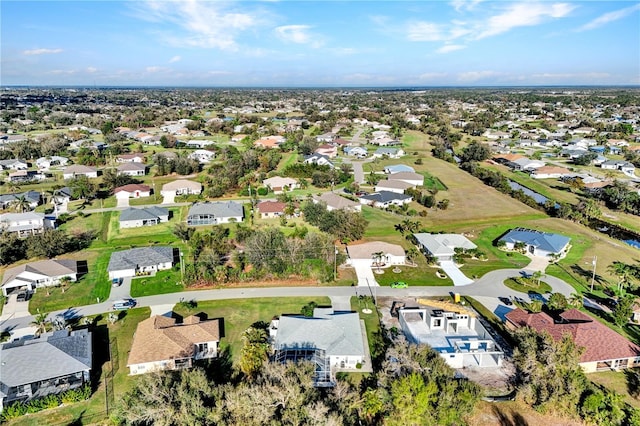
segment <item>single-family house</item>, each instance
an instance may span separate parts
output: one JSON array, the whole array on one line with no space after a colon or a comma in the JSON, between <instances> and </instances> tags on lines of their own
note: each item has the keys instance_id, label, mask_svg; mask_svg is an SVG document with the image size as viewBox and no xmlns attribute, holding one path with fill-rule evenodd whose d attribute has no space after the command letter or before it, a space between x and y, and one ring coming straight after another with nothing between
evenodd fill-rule
<instances>
[{"instance_id":1,"label":"single-family house","mask_svg":"<svg viewBox=\"0 0 640 426\"><path fill-rule=\"evenodd\" d=\"M186 180L177 180L164 184L160 193L164 196L166 192L167 193L171 193L174 195L183 195L200 194L202 190L202 185L197 182Z\"/></svg>"},{"instance_id":2,"label":"single-family house","mask_svg":"<svg viewBox=\"0 0 640 426\"><path fill-rule=\"evenodd\" d=\"M16 193L4 194L0 195L0 209L7 209L20 200L23 199L28 203L28 208L34 209L40 204L41 196L40 192L32 191L28 191L23 193Z\"/></svg>"},{"instance_id":3,"label":"single-family house","mask_svg":"<svg viewBox=\"0 0 640 426\"><path fill-rule=\"evenodd\" d=\"M288 191L296 189L299 187L298 181L295 179L287 177L274 176L263 180L263 185L264 185L272 190L274 194L278 194L282 193L286 190Z\"/></svg>"},{"instance_id":4,"label":"single-family house","mask_svg":"<svg viewBox=\"0 0 640 426\"><path fill-rule=\"evenodd\" d=\"M257 147L267 148L268 149L277 148L287 140L282 136L270 136L264 137L259 139L254 142L254 146Z\"/></svg>"},{"instance_id":5,"label":"single-family house","mask_svg":"<svg viewBox=\"0 0 640 426\"><path fill-rule=\"evenodd\" d=\"M386 157L390 158L397 159L401 157L405 154L404 150L400 148L393 148L381 147L376 150L373 154L373 158L381 158Z\"/></svg>"},{"instance_id":6,"label":"single-family house","mask_svg":"<svg viewBox=\"0 0 640 426\"><path fill-rule=\"evenodd\" d=\"M509 167L515 170L526 171L531 171L539 168L545 166L546 163L543 161L532 159L525 157L506 163Z\"/></svg>"},{"instance_id":7,"label":"single-family house","mask_svg":"<svg viewBox=\"0 0 640 426\"><path fill-rule=\"evenodd\" d=\"M394 180L389 179L383 180L378 182L374 188L375 192L386 191L402 194L404 193L406 189L415 188L415 185L406 182L401 180Z\"/></svg>"},{"instance_id":8,"label":"single-family house","mask_svg":"<svg viewBox=\"0 0 640 426\"><path fill-rule=\"evenodd\" d=\"M362 195L359 199L361 204L366 205L371 205L374 207L383 208L387 208L392 205L401 206L410 203L413 199L411 196L389 191L380 191L365 195Z\"/></svg>"},{"instance_id":9,"label":"single-family house","mask_svg":"<svg viewBox=\"0 0 640 426\"><path fill-rule=\"evenodd\" d=\"M121 154L116 156L116 162L121 163L133 162L138 163L144 163L145 159L144 155L140 153L128 153L126 154Z\"/></svg>"},{"instance_id":10,"label":"single-family house","mask_svg":"<svg viewBox=\"0 0 640 426\"><path fill-rule=\"evenodd\" d=\"M61 280L66 277L72 281L76 281L78 277L78 262L74 260L58 259L47 259L24 264L5 270L2 281L2 292L5 297L14 290L25 289L32 291L37 288L59 285Z\"/></svg>"},{"instance_id":11,"label":"single-family house","mask_svg":"<svg viewBox=\"0 0 640 426\"><path fill-rule=\"evenodd\" d=\"M209 140L189 140L185 142L184 143L187 148L191 148L202 149L206 147L214 144L216 142Z\"/></svg>"},{"instance_id":12,"label":"single-family house","mask_svg":"<svg viewBox=\"0 0 640 426\"><path fill-rule=\"evenodd\" d=\"M368 266L404 265L406 262L406 254L402 246L379 241L356 244L347 245L347 252L348 256L347 263L353 265L357 263L364 263ZM381 257L377 255L381 253Z\"/></svg>"},{"instance_id":13,"label":"single-family house","mask_svg":"<svg viewBox=\"0 0 640 426\"><path fill-rule=\"evenodd\" d=\"M99 172L95 168L83 165L78 164L74 164L65 168L63 172L63 179L71 179L78 176L85 176L89 178L97 178Z\"/></svg>"},{"instance_id":14,"label":"single-family house","mask_svg":"<svg viewBox=\"0 0 640 426\"><path fill-rule=\"evenodd\" d=\"M509 231L498 240L503 241L507 249L514 249L515 245L520 243L524 245L524 250L532 255L545 257L551 255L561 255L566 253L570 247L570 238L559 234L548 233L522 228L516 228Z\"/></svg>"},{"instance_id":15,"label":"single-family house","mask_svg":"<svg viewBox=\"0 0 640 426\"><path fill-rule=\"evenodd\" d=\"M626 174L634 174L635 168L634 164L630 162L623 160L609 160L600 164L600 168L607 170L619 170Z\"/></svg>"},{"instance_id":16,"label":"single-family house","mask_svg":"<svg viewBox=\"0 0 640 426\"><path fill-rule=\"evenodd\" d=\"M588 373L599 371L618 370L640 366L640 347L588 315L576 309L572 309L565 311L554 318L545 312L529 313L517 307L505 315L507 328L516 329L523 327L529 327L539 332L546 332L555 340L560 340L566 335L570 335L576 346L583 349L579 362L584 371Z\"/></svg>"},{"instance_id":17,"label":"single-family house","mask_svg":"<svg viewBox=\"0 0 640 426\"><path fill-rule=\"evenodd\" d=\"M338 149L336 146L327 144L323 144L318 147L314 152L318 154L324 155L330 158L334 158L336 157L338 153Z\"/></svg>"},{"instance_id":18,"label":"single-family house","mask_svg":"<svg viewBox=\"0 0 640 426\"><path fill-rule=\"evenodd\" d=\"M189 211L187 218L187 225L193 226L204 225L213 225L234 222L242 222L244 215L244 208L242 204L231 201L225 202L205 202L193 204Z\"/></svg>"},{"instance_id":19,"label":"single-family house","mask_svg":"<svg viewBox=\"0 0 640 426\"><path fill-rule=\"evenodd\" d=\"M151 194L151 189L149 186L142 184L126 184L128 185L121 186L114 189L114 194L117 199L126 198L136 198L149 197Z\"/></svg>"},{"instance_id":20,"label":"single-family house","mask_svg":"<svg viewBox=\"0 0 640 426\"><path fill-rule=\"evenodd\" d=\"M328 156L316 153L312 154L304 157L304 161L302 161L306 164L314 164L318 165L323 166L325 165L331 167L329 168L333 168L335 167Z\"/></svg>"},{"instance_id":21,"label":"single-family house","mask_svg":"<svg viewBox=\"0 0 640 426\"><path fill-rule=\"evenodd\" d=\"M215 152L203 149L197 149L188 155L188 158L198 161L201 164L207 164L211 162L215 157Z\"/></svg>"},{"instance_id":22,"label":"single-family house","mask_svg":"<svg viewBox=\"0 0 640 426\"><path fill-rule=\"evenodd\" d=\"M358 146L345 146L343 149L344 154L348 156L356 157L357 158L366 158L368 154L368 152L366 148Z\"/></svg>"},{"instance_id":23,"label":"single-family house","mask_svg":"<svg viewBox=\"0 0 640 426\"><path fill-rule=\"evenodd\" d=\"M424 185L424 176L418 173L412 172L399 172L393 173L386 178L390 180L402 181L410 184L414 186L420 186Z\"/></svg>"},{"instance_id":24,"label":"single-family house","mask_svg":"<svg viewBox=\"0 0 640 426\"><path fill-rule=\"evenodd\" d=\"M117 168L117 175L138 176L145 176L147 167L144 163L134 162L127 162L120 164Z\"/></svg>"},{"instance_id":25,"label":"single-family house","mask_svg":"<svg viewBox=\"0 0 640 426\"><path fill-rule=\"evenodd\" d=\"M272 201L263 201L257 204L257 209L261 218L265 219L274 218L278 218L284 215L284 212L288 204L282 202Z\"/></svg>"},{"instance_id":26,"label":"single-family house","mask_svg":"<svg viewBox=\"0 0 640 426\"><path fill-rule=\"evenodd\" d=\"M504 353L474 314L459 306L452 305L450 309L419 306L402 308L398 309L398 317L401 328L408 340L417 344L427 344L437 351L449 366L458 369L466 367L500 367L504 358Z\"/></svg>"},{"instance_id":27,"label":"single-family house","mask_svg":"<svg viewBox=\"0 0 640 426\"><path fill-rule=\"evenodd\" d=\"M214 358L218 356L218 345L221 335L221 328L220 319L202 320L199 316L193 315L186 317L182 323L177 323L176 318L156 315L140 322L137 326L127 363L130 375L135 375L164 370L176 370L193 367L193 361Z\"/></svg>"},{"instance_id":28,"label":"single-family house","mask_svg":"<svg viewBox=\"0 0 640 426\"><path fill-rule=\"evenodd\" d=\"M557 179L567 177L572 175L573 173L569 170L563 167L555 166L544 166L534 170L531 174L531 177L535 179Z\"/></svg>"},{"instance_id":29,"label":"single-family house","mask_svg":"<svg viewBox=\"0 0 640 426\"><path fill-rule=\"evenodd\" d=\"M34 398L38 398L68 390L78 388L90 382L90 374L92 367L92 334L87 328L71 331L65 329L44 334L35 339L26 337L21 339L3 344L0 349L0 358L2 362L0 369L0 411L15 402L24 403Z\"/></svg>"},{"instance_id":30,"label":"single-family house","mask_svg":"<svg viewBox=\"0 0 640 426\"><path fill-rule=\"evenodd\" d=\"M384 172L387 174L394 174L404 172L408 172L415 173L415 171L413 167L403 164L397 164L393 165L389 165L384 167Z\"/></svg>"},{"instance_id":31,"label":"single-family house","mask_svg":"<svg viewBox=\"0 0 640 426\"><path fill-rule=\"evenodd\" d=\"M28 164L25 160L17 159L8 159L4 160L0 160L0 170L25 170L28 168Z\"/></svg>"},{"instance_id":32,"label":"single-family house","mask_svg":"<svg viewBox=\"0 0 640 426\"><path fill-rule=\"evenodd\" d=\"M170 269L174 264L177 257L178 250L168 246L152 246L148 247L135 248L127 250L114 252L111 255L109 263L107 268L109 279L129 277L133 277L140 274L145 275L153 273L157 271Z\"/></svg>"},{"instance_id":33,"label":"single-family house","mask_svg":"<svg viewBox=\"0 0 640 426\"><path fill-rule=\"evenodd\" d=\"M332 143L336 136L333 132L329 132L316 136L316 141L323 143Z\"/></svg>"},{"instance_id":34,"label":"single-family house","mask_svg":"<svg viewBox=\"0 0 640 426\"><path fill-rule=\"evenodd\" d=\"M417 242L417 244L425 253L434 257L439 261L452 261L457 247L466 250L477 249L476 245L464 236L459 234L442 234L416 233L414 236Z\"/></svg>"},{"instance_id":35,"label":"single-family house","mask_svg":"<svg viewBox=\"0 0 640 426\"><path fill-rule=\"evenodd\" d=\"M147 206L149 207L137 208L129 208L121 212L119 220L119 224L120 228L131 228L156 225L169 220L169 211L165 208L154 206Z\"/></svg>"},{"instance_id":36,"label":"single-family house","mask_svg":"<svg viewBox=\"0 0 640 426\"><path fill-rule=\"evenodd\" d=\"M57 156L53 156L41 157L36 160L36 166L41 170L48 170L52 167L63 167L67 165L69 160L67 157Z\"/></svg>"},{"instance_id":37,"label":"single-family house","mask_svg":"<svg viewBox=\"0 0 640 426\"><path fill-rule=\"evenodd\" d=\"M21 183L35 181L41 181L47 178L46 176L38 171L32 170L19 170L9 173L7 178L7 182L17 183Z\"/></svg>"},{"instance_id":38,"label":"single-family house","mask_svg":"<svg viewBox=\"0 0 640 426\"><path fill-rule=\"evenodd\" d=\"M8 213L0 214L0 232L15 232L21 237L42 233L46 229L55 229L55 219L44 215L43 213L29 212L25 212L23 213Z\"/></svg>"},{"instance_id":39,"label":"single-family house","mask_svg":"<svg viewBox=\"0 0 640 426\"><path fill-rule=\"evenodd\" d=\"M360 203L341 196L335 193L331 192L327 192L320 195L321 196L315 195L313 197L313 203L325 203L328 211L337 210L342 209L355 212L361 212L361 205Z\"/></svg>"},{"instance_id":40,"label":"single-family house","mask_svg":"<svg viewBox=\"0 0 640 426\"><path fill-rule=\"evenodd\" d=\"M270 336L272 340L274 353L273 359L277 362L314 361L316 367L314 381L315 386L324 387L335 385L335 373L341 371L365 371L370 369L370 363L365 349L368 345L363 325L357 312L335 312L330 308L315 308L312 318L298 315L282 315L277 319L272 320L270 326Z\"/></svg>"}]
</instances>

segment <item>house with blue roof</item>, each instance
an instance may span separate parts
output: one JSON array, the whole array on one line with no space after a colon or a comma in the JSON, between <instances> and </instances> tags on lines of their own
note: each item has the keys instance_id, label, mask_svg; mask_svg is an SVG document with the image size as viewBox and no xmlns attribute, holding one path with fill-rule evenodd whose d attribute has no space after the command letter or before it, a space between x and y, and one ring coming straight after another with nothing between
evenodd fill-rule
<instances>
[{"instance_id":1,"label":"house with blue roof","mask_svg":"<svg viewBox=\"0 0 640 426\"><path fill-rule=\"evenodd\" d=\"M526 252L532 255L537 256L546 257L550 255L563 255L570 249L570 238L562 235L549 233L521 228L517 228L511 230L499 239L499 241L504 241L507 249L513 249L517 243L524 243Z\"/></svg>"},{"instance_id":2,"label":"house with blue roof","mask_svg":"<svg viewBox=\"0 0 640 426\"><path fill-rule=\"evenodd\" d=\"M392 174L404 172L415 172L414 168L410 166L403 164L394 164L396 165L391 165L385 166L384 171L387 174Z\"/></svg>"}]
</instances>

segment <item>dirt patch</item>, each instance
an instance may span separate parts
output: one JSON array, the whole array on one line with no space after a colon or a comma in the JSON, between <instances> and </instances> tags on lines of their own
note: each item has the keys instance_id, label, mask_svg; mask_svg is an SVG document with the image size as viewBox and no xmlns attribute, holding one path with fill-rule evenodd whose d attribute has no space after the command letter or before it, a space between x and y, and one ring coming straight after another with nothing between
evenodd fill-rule
<instances>
[{"instance_id":1,"label":"dirt patch","mask_svg":"<svg viewBox=\"0 0 640 426\"><path fill-rule=\"evenodd\" d=\"M198 282L188 286L188 290L206 290L228 288L264 287L315 287L324 285L316 280L289 279L287 280L267 280L243 282L234 282L222 284L215 284L208 282Z\"/></svg>"},{"instance_id":2,"label":"dirt patch","mask_svg":"<svg viewBox=\"0 0 640 426\"><path fill-rule=\"evenodd\" d=\"M524 426L528 425L563 426L582 426L586 424L581 421L551 414L542 414L537 412L527 405L520 401L512 401L492 403L482 401L477 404L476 408L472 416L467 417L468 424L476 426L490 426L501 425Z\"/></svg>"}]
</instances>

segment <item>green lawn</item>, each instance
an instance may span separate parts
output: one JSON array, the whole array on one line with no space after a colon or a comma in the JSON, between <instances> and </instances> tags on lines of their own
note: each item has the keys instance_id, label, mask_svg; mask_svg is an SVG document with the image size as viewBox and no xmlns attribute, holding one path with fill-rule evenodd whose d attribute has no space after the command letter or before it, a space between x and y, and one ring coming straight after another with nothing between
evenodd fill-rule
<instances>
[{"instance_id":1,"label":"green lawn","mask_svg":"<svg viewBox=\"0 0 640 426\"><path fill-rule=\"evenodd\" d=\"M181 275L179 265L169 270L159 271L154 276L133 278L131 286L131 297L139 297L160 294L174 293L184 291L185 287L181 282Z\"/></svg>"},{"instance_id":2,"label":"green lawn","mask_svg":"<svg viewBox=\"0 0 640 426\"><path fill-rule=\"evenodd\" d=\"M98 376L94 380L95 391L89 400L27 415L11 422L11 426L29 426L75 424L109 424L105 406L107 401L105 387L106 373L110 370L109 353L109 343L110 339L117 343L113 346L114 370L115 374L112 380L106 381L113 391L113 398L109 398L109 403L111 410L116 402L120 400L123 394L132 387L135 380L128 376L127 362L128 354L137 325L141 321L149 317L151 311L147 308L138 308L121 313L121 319L112 325L107 323L106 317L100 316L92 330L93 336L94 367L92 373Z\"/></svg>"},{"instance_id":3,"label":"green lawn","mask_svg":"<svg viewBox=\"0 0 640 426\"><path fill-rule=\"evenodd\" d=\"M594 382L616 392L624 397L624 401L637 409L640 409L640 400L633 397L629 394L628 379L628 375L638 371L638 368L625 371L607 371L592 373L590 373L587 377Z\"/></svg>"},{"instance_id":4,"label":"green lawn","mask_svg":"<svg viewBox=\"0 0 640 426\"><path fill-rule=\"evenodd\" d=\"M302 297L294 298L265 298L222 300L198 302L197 308L189 309L179 304L175 307L174 311L183 317L194 314L203 312L210 318L224 318L224 336L221 341L221 346L230 348L232 359L236 362L239 358L243 343L241 337L243 332L254 323L258 321L270 322L273 317L283 314L299 314L302 307L312 300L322 306L329 306L331 302L328 297L318 297L312 298Z\"/></svg>"},{"instance_id":5,"label":"green lawn","mask_svg":"<svg viewBox=\"0 0 640 426\"><path fill-rule=\"evenodd\" d=\"M418 267L401 266L397 267L402 271L398 273L393 272L394 267L382 268L383 274L374 274L377 282L382 286L389 286L396 281L405 281L410 286L454 286L450 278L440 279L436 274L437 268L427 267L425 256L421 256L417 259Z\"/></svg>"},{"instance_id":6,"label":"green lawn","mask_svg":"<svg viewBox=\"0 0 640 426\"><path fill-rule=\"evenodd\" d=\"M538 282L532 279L510 278L504 281L504 285L509 288L515 291L522 292L520 293L536 292L540 294L545 294L553 291L550 285L543 281Z\"/></svg>"}]
</instances>

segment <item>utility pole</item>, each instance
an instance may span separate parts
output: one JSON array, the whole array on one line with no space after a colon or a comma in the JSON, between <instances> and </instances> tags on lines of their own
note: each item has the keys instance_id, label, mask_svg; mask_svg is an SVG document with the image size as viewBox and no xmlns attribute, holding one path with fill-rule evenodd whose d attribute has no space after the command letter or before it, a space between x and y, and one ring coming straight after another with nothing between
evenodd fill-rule
<instances>
[{"instance_id":1,"label":"utility pole","mask_svg":"<svg viewBox=\"0 0 640 426\"><path fill-rule=\"evenodd\" d=\"M181 250L180 252L180 259L181 275L181 279L183 286L184 284L184 254Z\"/></svg>"},{"instance_id":2,"label":"utility pole","mask_svg":"<svg viewBox=\"0 0 640 426\"><path fill-rule=\"evenodd\" d=\"M334 244L334 281L338 280L337 279L337 258L338 250L336 246Z\"/></svg>"},{"instance_id":3,"label":"utility pole","mask_svg":"<svg viewBox=\"0 0 640 426\"><path fill-rule=\"evenodd\" d=\"M594 284L596 272L597 258L597 257L595 254L592 262L593 268L590 291L593 293Z\"/></svg>"}]
</instances>

